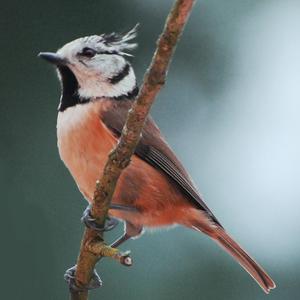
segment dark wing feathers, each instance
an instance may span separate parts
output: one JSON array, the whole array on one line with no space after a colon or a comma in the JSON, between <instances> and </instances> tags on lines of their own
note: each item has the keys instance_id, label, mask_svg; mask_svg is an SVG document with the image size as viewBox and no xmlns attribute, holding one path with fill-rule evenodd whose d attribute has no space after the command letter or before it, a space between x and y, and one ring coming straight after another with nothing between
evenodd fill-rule
<instances>
[{"instance_id":1,"label":"dark wing feathers","mask_svg":"<svg viewBox=\"0 0 300 300\"><path fill-rule=\"evenodd\" d=\"M185 195L200 209L206 212L215 222L221 226L219 222L209 209L200 196L193 184L192 181L182 165L161 135L160 131L151 117L148 117L143 130L141 139L135 151L136 155L154 167L165 173L169 178L173 180ZM108 102L106 108L100 112L100 117L104 124L112 131L115 136L119 138L123 127L125 123L128 111L131 106L132 101L103 100Z\"/></svg>"}]
</instances>

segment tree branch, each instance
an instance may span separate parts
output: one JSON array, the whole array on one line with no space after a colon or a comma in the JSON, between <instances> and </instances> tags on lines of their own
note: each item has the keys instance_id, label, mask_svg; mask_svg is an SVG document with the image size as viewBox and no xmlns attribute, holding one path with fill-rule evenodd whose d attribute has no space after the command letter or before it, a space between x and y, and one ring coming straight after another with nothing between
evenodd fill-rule
<instances>
[{"instance_id":1,"label":"tree branch","mask_svg":"<svg viewBox=\"0 0 300 300\"><path fill-rule=\"evenodd\" d=\"M128 114L127 120L118 143L109 156L104 169L103 174L101 179L97 181L96 185L91 213L96 220L98 224L103 225L107 217L110 204L118 179L125 168L129 165L131 156L132 156L139 141L144 123L156 96L165 82L168 67L180 36L186 23L193 6L195 0L177 0L168 16L163 32L157 43L157 48L152 60L151 64L145 75L141 89ZM109 247L104 243L103 236L91 229L86 228L84 234L81 244L80 251L77 261L77 267L75 277L76 286L80 288L87 286L91 279L95 265L100 258L104 256L111 257L118 260L125 265L122 254L116 249ZM88 299L88 291L71 291L71 300L84 300Z\"/></svg>"}]
</instances>

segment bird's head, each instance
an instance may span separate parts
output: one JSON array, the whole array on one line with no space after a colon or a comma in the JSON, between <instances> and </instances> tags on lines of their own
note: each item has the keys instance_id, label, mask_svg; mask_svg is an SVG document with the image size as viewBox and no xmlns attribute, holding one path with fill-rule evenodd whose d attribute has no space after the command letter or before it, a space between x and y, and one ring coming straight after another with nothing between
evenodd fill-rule
<instances>
[{"instance_id":1,"label":"bird's head","mask_svg":"<svg viewBox=\"0 0 300 300\"><path fill-rule=\"evenodd\" d=\"M113 33L109 34L95 35L79 38L66 44L55 53L49 52L42 52L38 56L55 65L57 68L59 77L62 84L62 96L61 103L64 97L77 97L77 101L85 102L91 99L104 97L119 98L130 97L135 96L137 92L135 75L132 67L126 58L131 55L126 52L135 49L138 44L129 42L136 37L136 26L126 34L121 34Z\"/></svg>"}]
</instances>

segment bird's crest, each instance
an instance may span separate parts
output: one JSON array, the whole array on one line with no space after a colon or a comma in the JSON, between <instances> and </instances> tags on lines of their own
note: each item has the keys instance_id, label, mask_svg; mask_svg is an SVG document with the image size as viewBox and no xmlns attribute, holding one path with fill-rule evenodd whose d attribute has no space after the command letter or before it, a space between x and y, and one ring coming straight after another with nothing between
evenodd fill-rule
<instances>
[{"instance_id":1,"label":"bird's crest","mask_svg":"<svg viewBox=\"0 0 300 300\"><path fill-rule=\"evenodd\" d=\"M113 49L113 50L118 52L123 55L132 56L132 55L125 52L123 51L130 51L136 48L137 47L137 43L131 43L130 41L134 39L137 35L137 29L139 25L140 24L136 24L129 32L123 34L112 32L114 33L100 35L99 43L103 43L106 47Z\"/></svg>"}]
</instances>

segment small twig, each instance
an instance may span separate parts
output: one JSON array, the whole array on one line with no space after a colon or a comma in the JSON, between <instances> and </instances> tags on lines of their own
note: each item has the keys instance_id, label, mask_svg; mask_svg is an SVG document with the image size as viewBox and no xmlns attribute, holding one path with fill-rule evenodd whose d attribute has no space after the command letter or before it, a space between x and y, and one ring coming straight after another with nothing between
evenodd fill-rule
<instances>
[{"instance_id":1,"label":"small twig","mask_svg":"<svg viewBox=\"0 0 300 300\"><path fill-rule=\"evenodd\" d=\"M144 80L139 94L134 102L129 114L121 136L117 145L110 154L104 169L102 178L96 184L91 214L96 220L98 224L103 225L107 216L111 200L119 177L122 171L129 165L131 157L139 141L144 123L156 96L165 82L168 67L180 36L186 23L193 6L195 0L177 0L168 16L163 32L157 43L157 48L152 60L151 64L144 77ZM107 246L104 242L103 237L93 230L86 228L84 234L81 244L79 256L77 262L76 277L75 282L78 287L84 287L89 283L92 276L93 270L98 260L103 256L108 256L113 258L126 265L131 265L131 259L128 253L122 254L116 249ZM88 291L78 292L71 291L71 300L84 300L88 299Z\"/></svg>"}]
</instances>

